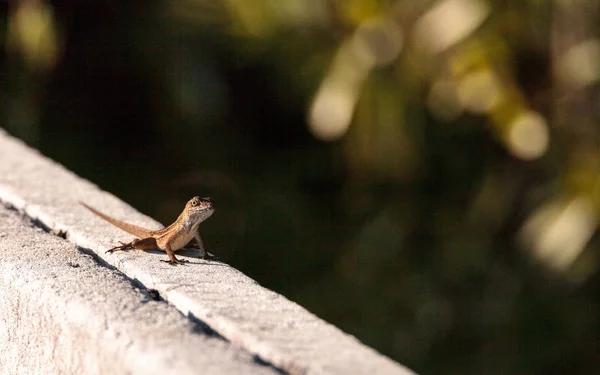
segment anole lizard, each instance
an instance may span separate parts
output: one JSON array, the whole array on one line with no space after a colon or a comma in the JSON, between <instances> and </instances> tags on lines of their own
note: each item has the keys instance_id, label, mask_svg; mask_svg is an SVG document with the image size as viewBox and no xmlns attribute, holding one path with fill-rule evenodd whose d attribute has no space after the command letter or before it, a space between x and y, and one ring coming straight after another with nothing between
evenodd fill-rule
<instances>
[{"instance_id":1,"label":"anole lizard","mask_svg":"<svg viewBox=\"0 0 600 375\"><path fill-rule=\"evenodd\" d=\"M144 250L161 250L167 253L169 260L160 260L173 265L185 263L187 261L176 258L174 252L183 248L195 239L200 249L205 255L209 254L204 250L202 241L197 231L198 225L212 215L214 209L212 198L201 198L197 196L188 201L183 211L174 223L162 229L156 230L151 230L121 221L113 218L102 213L82 202L79 202L93 213L117 227L139 238L127 243L121 242L121 245L108 250L107 253L111 253L117 250L135 249Z\"/></svg>"}]
</instances>

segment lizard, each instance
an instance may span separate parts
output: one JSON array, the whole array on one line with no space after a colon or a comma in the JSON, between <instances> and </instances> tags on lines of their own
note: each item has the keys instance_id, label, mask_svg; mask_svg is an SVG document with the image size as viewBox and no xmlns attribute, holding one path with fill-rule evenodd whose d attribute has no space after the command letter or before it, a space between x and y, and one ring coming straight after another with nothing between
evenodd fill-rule
<instances>
[{"instance_id":1,"label":"lizard","mask_svg":"<svg viewBox=\"0 0 600 375\"><path fill-rule=\"evenodd\" d=\"M128 243L120 242L121 246L116 246L106 251L106 253L111 253L118 250L139 249L144 251L151 250L161 250L167 253L169 260L160 260L173 265L186 263L188 261L176 258L174 252L186 247L194 238L202 252L203 250L205 256L209 253L205 251L200 235L197 232L198 225L212 215L214 211L214 207L212 199L208 197L202 198L195 196L187 202L185 208L174 223L162 229L152 230L118 220L102 213L86 204L82 202L79 203L96 215L113 225L137 237L138 238Z\"/></svg>"}]
</instances>

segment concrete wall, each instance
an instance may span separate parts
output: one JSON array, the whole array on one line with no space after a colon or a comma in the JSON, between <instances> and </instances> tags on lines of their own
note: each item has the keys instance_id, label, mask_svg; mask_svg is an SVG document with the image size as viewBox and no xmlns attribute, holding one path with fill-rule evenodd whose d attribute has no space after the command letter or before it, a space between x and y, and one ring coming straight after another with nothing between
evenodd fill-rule
<instances>
[{"instance_id":1,"label":"concrete wall","mask_svg":"<svg viewBox=\"0 0 600 375\"><path fill-rule=\"evenodd\" d=\"M113 246L118 240L129 241L130 236L96 217L76 203L81 200L113 216L142 226L158 228L158 223L136 211L115 197L46 158L0 130L0 346L0 372L30 374L65 373L161 373L270 373L281 372L295 374L411 374L410 370L382 355L280 295L262 287L239 271L223 263L190 257L191 264L175 267L158 261L167 255L134 251L105 254L104 250Z\"/></svg>"}]
</instances>

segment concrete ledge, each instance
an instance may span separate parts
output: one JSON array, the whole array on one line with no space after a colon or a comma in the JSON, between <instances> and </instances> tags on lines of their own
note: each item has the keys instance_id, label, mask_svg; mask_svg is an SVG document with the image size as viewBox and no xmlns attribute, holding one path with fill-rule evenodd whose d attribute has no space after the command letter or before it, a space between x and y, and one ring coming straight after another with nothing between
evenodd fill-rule
<instances>
[{"instance_id":1,"label":"concrete ledge","mask_svg":"<svg viewBox=\"0 0 600 375\"><path fill-rule=\"evenodd\" d=\"M130 236L99 219L76 203L81 200L117 218L148 227L159 227L159 223L139 213L110 194L104 192L11 137L0 131L0 200L11 205L55 232L63 234L71 242L84 249L88 249L129 277L140 282L145 288L157 290L163 298L185 315L199 319L235 345L257 355L264 361L292 374L412 374L410 370L371 349L282 296L260 286L254 281L226 264L195 259L188 266L174 267L159 261L167 255L138 252L120 252L104 255L104 250L114 245L117 240L129 241ZM93 282L61 296L66 299L95 288ZM11 268L2 272L12 272L9 281L18 278L18 269ZM116 319L122 319L123 306L116 306ZM171 329L172 321L157 323L167 330ZM145 358L149 353L141 349L137 352ZM131 338L131 345L136 346L139 338ZM110 307L95 306L103 313ZM169 364L174 362L173 354L169 352ZM161 315L161 311L148 313L152 316ZM266 369L252 367L252 372ZM25 319L22 324L32 321Z\"/></svg>"},{"instance_id":2,"label":"concrete ledge","mask_svg":"<svg viewBox=\"0 0 600 375\"><path fill-rule=\"evenodd\" d=\"M250 373L255 374L277 374L273 368L258 364L250 354L219 338L208 335L166 303L153 300L144 290L133 288L131 282L118 272L98 265L92 257L83 254L72 244L32 226L15 211L0 205L0 320L0 374L193 374L197 373L226 374Z\"/></svg>"}]
</instances>

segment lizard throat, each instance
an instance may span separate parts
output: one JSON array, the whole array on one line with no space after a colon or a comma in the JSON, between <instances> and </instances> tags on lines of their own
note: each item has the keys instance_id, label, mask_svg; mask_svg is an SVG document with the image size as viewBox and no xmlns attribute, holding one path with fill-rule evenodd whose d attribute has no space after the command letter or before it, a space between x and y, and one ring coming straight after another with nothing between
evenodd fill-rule
<instances>
[{"instance_id":1,"label":"lizard throat","mask_svg":"<svg viewBox=\"0 0 600 375\"><path fill-rule=\"evenodd\" d=\"M183 224L184 227L187 231L196 230L199 224L205 220L212 215L213 211L214 210L206 210L192 217L193 216L187 216L184 221Z\"/></svg>"}]
</instances>

